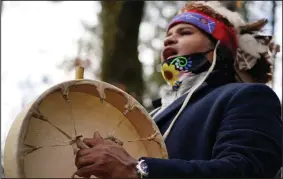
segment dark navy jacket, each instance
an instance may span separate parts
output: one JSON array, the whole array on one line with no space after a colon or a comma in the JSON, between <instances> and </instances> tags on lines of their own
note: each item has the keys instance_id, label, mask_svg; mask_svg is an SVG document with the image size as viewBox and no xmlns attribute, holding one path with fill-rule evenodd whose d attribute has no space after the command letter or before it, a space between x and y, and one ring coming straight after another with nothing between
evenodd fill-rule
<instances>
[{"instance_id":1,"label":"dark navy jacket","mask_svg":"<svg viewBox=\"0 0 283 179\"><path fill-rule=\"evenodd\" d=\"M268 86L260 84L235 83L216 85L209 85L206 83L200 89L195 92L187 106L178 118L165 142L168 150L169 160L165 159L144 158L149 168L149 177L236 177L275 177L282 163L282 127L280 102L275 93ZM164 133L172 120L180 108L186 96L180 98L169 106L167 109L157 116L155 120L162 134Z\"/></svg>"}]
</instances>

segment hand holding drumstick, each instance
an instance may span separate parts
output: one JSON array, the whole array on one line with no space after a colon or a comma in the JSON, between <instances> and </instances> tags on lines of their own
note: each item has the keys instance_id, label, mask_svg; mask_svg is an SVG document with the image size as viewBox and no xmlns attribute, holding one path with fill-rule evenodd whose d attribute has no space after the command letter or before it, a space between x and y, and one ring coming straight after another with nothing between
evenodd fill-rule
<instances>
[{"instance_id":1,"label":"hand holding drumstick","mask_svg":"<svg viewBox=\"0 0 283 179\"><path fill-rule=\"evenodd\" d=\"M101 178L138 178L135 167L137 162L137 160L130 156L124 148L120 145L111 140L104 140L97 131L95 132L93 138L86 138L82 141L76 143L80 149L76 154L75 163L78 169L73 175L72 178L76 175L82 177L90 178L91 175Z\"/></svg>"}]
</instances>

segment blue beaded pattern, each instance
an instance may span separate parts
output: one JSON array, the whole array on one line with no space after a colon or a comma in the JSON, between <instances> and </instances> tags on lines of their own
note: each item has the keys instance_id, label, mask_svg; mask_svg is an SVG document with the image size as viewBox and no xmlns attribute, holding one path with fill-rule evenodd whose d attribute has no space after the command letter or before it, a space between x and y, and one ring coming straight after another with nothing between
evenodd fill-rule
<instances>
[{"instance_id":1,"label":"blue beaded pattern","mask_svg":"<svg viewBox=\"0 0 283 179\"><path fill-rule=\"evenodd\" d=\"M169 25L169 26L174 23L177 22L184 22L195 25L196 26L200 28L206 32L210 34L213 34L214 31L216 26L215 22L214 22L208 18L200 14L192 12L187 12L180 14L173 18Z\"/></svg>"}]
</instances>

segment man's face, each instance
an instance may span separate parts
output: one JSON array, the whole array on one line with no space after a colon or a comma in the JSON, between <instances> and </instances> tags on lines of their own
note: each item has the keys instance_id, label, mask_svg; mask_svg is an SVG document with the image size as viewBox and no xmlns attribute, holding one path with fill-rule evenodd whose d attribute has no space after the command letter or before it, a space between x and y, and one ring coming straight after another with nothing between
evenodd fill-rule
<instances>
[{"instance_id":1,"label":"man's face","mask_svg":"<svg viewBox=\"0 0 283 179\"><path fill-rule=\"evenodd\" d=\"M169 58L171 58L175 56L186 55L198 52L204 52L213 48L213 44L212 43L206 35L195 27L193 25L181 23L174 26L169 30L166 37L164 41L164 48L161 55L161 61L163 61ZM213 51L212 51L207 54L208 61L212 61L213 55Z\"/></svg>"}]
</instances>

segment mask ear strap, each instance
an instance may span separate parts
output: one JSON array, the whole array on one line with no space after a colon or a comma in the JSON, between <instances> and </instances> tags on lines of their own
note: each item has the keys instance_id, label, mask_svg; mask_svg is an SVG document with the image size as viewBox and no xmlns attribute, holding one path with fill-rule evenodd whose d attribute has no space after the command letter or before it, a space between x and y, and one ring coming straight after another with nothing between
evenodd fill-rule
<instances>
[{"instance_id":1,"label":"mask ear strap","mask_svg":"<svg viewBox=\"0 0 283 179\"><path fill-rule=\"evenodd\" d=\"M177 114L174 118L165 132L163 136L163 137L165 141L170 132L174 124L177 119L188 103L191 97L195 90L201 86L208 76L213 70L215 66L216 62L217 55L216 54L217 49L219 44L220 44L220 41L218 41L215 47L213 56L213 60L211 65L209 69L204 78L200 80L197 84L193 86L191 90L189 92L185 99L185 100L182 105L180 110L179 110Z\"/></svg>"}]
</instances>

